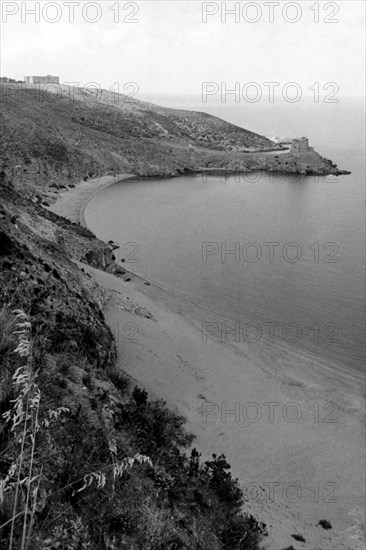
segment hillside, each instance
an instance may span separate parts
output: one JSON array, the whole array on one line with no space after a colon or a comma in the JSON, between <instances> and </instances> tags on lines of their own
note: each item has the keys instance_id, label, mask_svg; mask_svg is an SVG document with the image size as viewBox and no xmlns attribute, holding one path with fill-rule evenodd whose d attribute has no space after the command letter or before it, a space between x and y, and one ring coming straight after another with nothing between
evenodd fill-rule
<instances>
[{"instance_id":1,"label":"hillside","mask_svg":"<svg viewBox=\"0 0 366 550\"><path fill-rule=\"evenodd\" d=\"M78 181L82 176L104 172L125 172L145 175L154 174L177 174L179 170L196 169L198 156L207 157L213 151L218 152L228 150L239 151L252 149L259 150L278 147L268 139L203 113L172 110L135 100L103 90L99 101L77 88L62 87L63 95L41 92L34 87L25 89L19 85L2 85L1 98L2 135L0 144L1 156L6 158L7 166L28 165L27 172L33 172L39 181L47 181L53 178Z\"/></svg>"},{"instance_id":2,"label":"hillside","mask_svg":"<svg viewBox=\"0 0 366 550\"><path fill-rule=\"evenodd\" d=\"M81 179L105 174L122 173L131 173L144 176L173 176L185 173L207 170L237 170L246 171L259 170L296 173L337 174L342 173L336 165L316 153L309 155L282 154L275 156L264 151L282 149L268 139L205 113L170 109L132 99L126 96L103 90L98 97L85 90L63 86L57 88L58 94L19 84L0 84L1 127L0 144L1 168L18 186L42 189L77 183Z\"/></svg>"}]
</instances>

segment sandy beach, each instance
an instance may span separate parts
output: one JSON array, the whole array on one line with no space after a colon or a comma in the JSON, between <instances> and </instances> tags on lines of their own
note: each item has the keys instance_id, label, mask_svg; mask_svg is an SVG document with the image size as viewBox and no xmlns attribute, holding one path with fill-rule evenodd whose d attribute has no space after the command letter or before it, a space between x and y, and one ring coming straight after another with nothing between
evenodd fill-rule
<instances>
[{"instance_id":1,"label":"sandy beach","mask_svg":"<svg viewBox=\"0 0 366 550\"><path fill-rule=\"evenodd\" d=\"M187 418L187 429L196 435L195 445L206 459L213 453L224 453L231 465L234 476L239 478L247 500L245 509L267 524L269 534L263 545L270 550L281 550L290 546L310 550L365 549L361 527L364 520L365 488L364 408L362 376L350 375L329 369L310 356L300 366L287 355L270 362L247 344L223 343L209 338L203 341L201 327L207 316L206 312L189 302L170 294L162 288L132 274L129 282L83 264L83 268L107 293L106 318L116 337L118 352L118 365L149 392L151 398L163 398ZM83 214L86 204L104 187L130 175L119 175L86 181L61 194L49 210L84 224ZM333 528L326 530L317 524L322 519L328 520Z\"/></svg>"},{"instance_id":2,"label":"sandy beach","mask_svg":"<svg viewBox=\"0 0 366 550\"><path fill-rule=\"evenodd\" d=\"M75 223L81 223L81 225L85 226L85 221L83 215L84 210L87 204L96 193L105 187L132 176L129 174L117 174L115 175L108 175L79 182L75 188L68 189L67 191L58 191L58 197L52 199L55 201L48 207L49 210L54 212L61 216L65 217Z\"/></svg>"}]
</instances>

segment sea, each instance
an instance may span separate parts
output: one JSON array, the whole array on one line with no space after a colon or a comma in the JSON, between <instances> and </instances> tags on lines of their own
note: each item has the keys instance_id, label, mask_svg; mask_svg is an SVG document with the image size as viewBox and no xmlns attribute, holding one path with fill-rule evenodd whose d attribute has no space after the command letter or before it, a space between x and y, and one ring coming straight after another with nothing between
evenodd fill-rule
<instances>
[{"instance_id":1,"label":"sea","mask_svg":"<svg viewBox=\"0 0 366 550\"><path fill-rule=\"evenodd\" d=\"M207 313L207 322L202 323L202 338L242 341L267 350L262 359L269 362L271 346L286 348L300 361L303 354L322 365L360 375L365 370L365 114L364 101L359 98L340 98L338 103L315 102L310 98L302 98L297 104L284 101L249 103L222 102L213 98L204 104L198 96L160 95L140 98L163 106L207 112L239 126L268 137L308 137L310 147L352 174L341 176L316 176L251 173L183 175L177 178L117 182L95 195L86 208L85 217L88 227L104 241L113 240L119 244L118 254L126 268L182 299L190 302Z\"/></svg>"}]
</instances>

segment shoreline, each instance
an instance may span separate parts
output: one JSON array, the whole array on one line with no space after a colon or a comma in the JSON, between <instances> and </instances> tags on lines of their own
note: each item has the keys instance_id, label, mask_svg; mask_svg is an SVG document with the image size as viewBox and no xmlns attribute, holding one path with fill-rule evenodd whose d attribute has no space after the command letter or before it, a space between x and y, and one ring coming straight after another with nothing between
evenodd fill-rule
<instances>
[{"instance_id":1,"label":"shoreline","mask_svg":"<svg viewBox=\"0 0 366 550\"><path fill-rule=\"evenodd\" d=\"M107 178L113 178L113 181L104 181L105 177L88 180L94 185L85 198L85 191L83 194L83 201L81 205L73 203L74 210L71 211L71 216L76 217L81 225L89 230L84 215L88 205L100 191L108 187L123 181L130 181L160 179L151 176L145 177L141 177L129 174L122 174L115 176L107 176ZM136 280L135 281L146 283L156 288L177 300L186 302L189 305L223 319L230 321L231 319L223 317L222 314L201 305L198 306L185 297L176 295L170 290L164 287L157 282L142 276L124 265L123 269ZM366 373L350 368L343 368L333 363L330 367L325 360L323 363L319 368L323 373L326 369L330 375L339 375L340 379L350 380L356 383L366 384ZM302 349L302 353L312 356L311 352L306 352ZM69 191L65 190L65 198L69 196ZM62 196L60 196L60 202L58 206L63 203ZM215 176L216 171L214 170L209 172ZM320 364L321 359L317 358ZM166 179L166 177L161 177L161 179ZM366 386L365 388L365 397L366 395ZM54 212L58 213L55 208ZM86 182L80 182L85 184Z\"/></svg>"},{"instance_id":2,"label":"shoreline","mask_svg":"<svg viewBox=\"0 0 366 550\"><path fill-rule=\"evenodd\" d=\"M279 364L265 369L260 363L263 359L244 346L213 341L203 344L200 332L201 313L197 307L126 269L133 276L129 283L83 264L83 268L111 295L104 311L108 324L117 331L118 365L153 395L163 397L170 407L177 408L188 420L187 428L198 436L195 444L206 460L212 452L224 453L242 485L249 484L265 492L248 499L245 508L268 526L270 536L265 541L265 548L276 550L292 545L299 547L290 534L298 533L305 537L307 549L327 550L363 548L359 541L350 539L353 519L347 514L358 507L363 508L362 463L363 459L362 400L359 381L350 376L345 380L343 374L325 370L309 358L305 365L294 367L296 357L281 355L281 350L275 350L280 356ZM105 187L132 177L125 173L117 178L110 176L87 181L61 193L50 210L85 223L84 212L91 199ZM295 402L300 406L304 417L300 423L285 422L281 416L271 423L268 416L255 423L237 418L228 412L235 410L236 403L257 403L265 413L264 402L284 404ZM340 420L336 423L315 423L312 406L317 402L321 409L330 402L339 404ZM304 496L297 502L291 502L280 495L283 485L299 482ZM126 300L139 304L152 313L153 321L133 312L126 307ZM329 482L338 486L338 503L329 503L324 487ZM123 330L127 323L135 323L137 338L130 342ZM213 404L227 407L227 420L223 423L219 411L213 413ZM331 521L333 529L325 532L315 521L325 518ZM311 488L316 482L323 492L317 502L311 497ZM272 482L280 484L273 500L265 491ZM203 419L204 406L207 413L205 423Z\"/></svg>"},{"instance_id":3,"label":"shoreline","mask_svg":"<svg viewBox=\"0 0 366 550\"><path fill-rule=\"evenodd\" d=\"M110 175L106 175L96 178L86 180L82 180L72 188L58 191L57 196L49 196L49 200L53 201L47 209L61 216L66 217L71 221L79 224L86 228L84 217L84 212L87 205L94 195L106 187L134 176L131 174L126 174L122 173L114 176Z\"/></svg>"}]
</instances>

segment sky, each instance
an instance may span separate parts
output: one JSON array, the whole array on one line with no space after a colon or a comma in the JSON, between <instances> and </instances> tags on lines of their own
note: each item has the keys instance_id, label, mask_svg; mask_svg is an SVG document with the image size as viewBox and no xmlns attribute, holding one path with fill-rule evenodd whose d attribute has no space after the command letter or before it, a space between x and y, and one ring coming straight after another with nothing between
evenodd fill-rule
<instances>
[{"instance_id":1,"label":"sky","mask_svg":"<svg viewBox=\"0 0 366 550\"><path fill-rule=\"evenodd\" d=\"M365 1L344 0L335 2L317 2L302 0L295 2L209 2L176 0L123 2L104 0L98 2L74 1L7 2L3 0L1 19L1 75L21 79L26 75L58 74L62 83L76 82L83 86L93 81L103 88L124 92L138 89L140 94L201 94L203 83L213 83L211 90L229 90L235 88L248 97L255 97L256 89L247 85L254 82L268 95L270 90L263 83L278 82L274 91L289 93L288 83L296 82L304 96L315 93L313 84L317 82L322 96L333 92L338 86L337 95L357 96L365 94ZM224 13L235 8L235 14Z\"/></svg>"}]
</instances>

